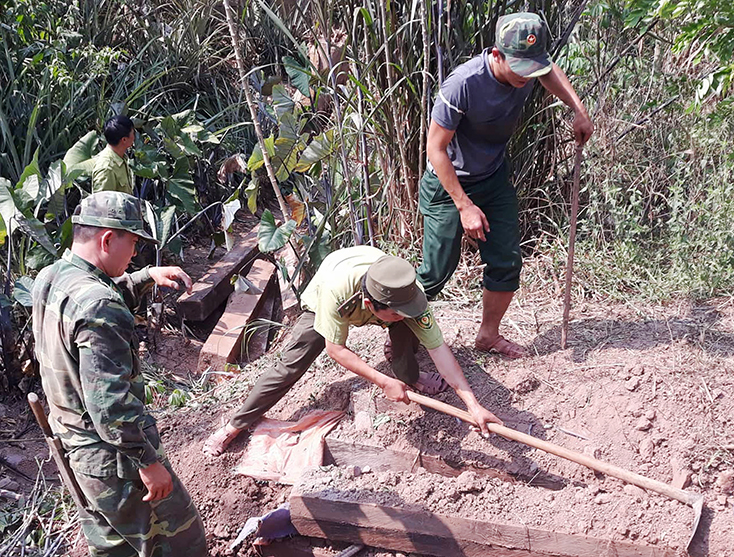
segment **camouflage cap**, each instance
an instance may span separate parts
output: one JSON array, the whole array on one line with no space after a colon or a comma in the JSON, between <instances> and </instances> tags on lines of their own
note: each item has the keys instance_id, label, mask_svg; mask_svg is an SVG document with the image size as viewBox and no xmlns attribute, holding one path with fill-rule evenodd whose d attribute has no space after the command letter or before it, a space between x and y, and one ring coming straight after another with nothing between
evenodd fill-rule
<instances>
[{"instance_id":1,"label":"camouflage cap","mask_svg":"<svg viewBox=\"0 0 734 557\"><path fill-rule=\"evenodd\" d=\"M370 295L379 302L384 304L401 315L411 318L420 316L426 309L428 304L427 299L423 291L416 282L416 272L412 265L399 257L389 256L383 256L369 267L366 278L366 287Z\"/></svg>"},{"instance_id":2,"label":"camouflage cap","mask_svg":"<svg viewBox=\"0 0 734 557\"><path fill-rule=\"evenodd\" d=\"M123 192L111 191L102 191L91 195L83 199L72 217L72 223L103 228L119 229L128 231L147 241L158 244L156 240L145 231L140 202L137 198Z\"/></svg>"},{"instance_id":3,"label":"camouflage cap","mask_svg":"<svg viewBox=\"0 0 734 557\"><path fill-rule=\"evenodd\" d=\"M496 27L496 46L505 57L512 71L519 76L527 78L539 77L548 73L552 70L552 62L547 53L547 35L546 26L537 14L525 12L520 12L499 17Z\"/></svg>"}]
</instances>

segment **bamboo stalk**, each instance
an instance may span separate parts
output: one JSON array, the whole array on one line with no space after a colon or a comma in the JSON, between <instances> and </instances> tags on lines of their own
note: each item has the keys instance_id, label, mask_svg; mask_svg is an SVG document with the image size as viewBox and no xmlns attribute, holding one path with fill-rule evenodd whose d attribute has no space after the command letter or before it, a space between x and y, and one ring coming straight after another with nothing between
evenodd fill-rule
<instances>
[{"instance_id":1,"label":"bamboo stalk","mask_svg":"<svg viewBox=\"0 0 734 557\"><path fill-rule=\"evenodd\" d=\"M231 6L230 0L223 0L224 7L236 61L246 99L255 131L262 153L264 165L270 182L274 191L282 216L284 223L288 218L289 213L274 173L270 157L266 147L264 138L258 117L256 104L249 86L247 72L241 55L236 23L233 17L233 10Z\"/></svg>"}]
</instances>

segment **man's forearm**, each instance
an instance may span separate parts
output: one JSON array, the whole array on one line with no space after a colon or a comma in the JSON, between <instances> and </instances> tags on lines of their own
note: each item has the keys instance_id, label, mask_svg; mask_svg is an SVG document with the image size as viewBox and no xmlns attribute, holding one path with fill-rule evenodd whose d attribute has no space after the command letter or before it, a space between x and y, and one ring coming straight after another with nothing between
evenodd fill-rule
<instances>
[{"instance_id":1,"label":"man's forearm","mask_svg":"<svg viewBox=\"0 0 734 557\"><path fill-rule=\"evenodd\" d=\"M586 109L574 89L564 72L554 62L552 71L546 75L539 78L540 82L546 90L557 97L577 113L586 113Z\"/></svg>"},{"instance_id":2,"label":"man's forearm","mask_svg":"<svg viewBox=\"0 0 734 557\"><path fill-rule=\"evenodd\" d=\"M341 345L332 345L327 348L327 352L336 362L350 371L364 378L382 388L384 387L385 381L388 377L374 369L365 362L357 355L345 346Z\"/></svg>"},{"instance_id":3,"label":"man's forearm","mask_svg":"<svg viewBox=\"0 0 734 557\"><path fill-rule=\"evenodd\" d=\"M458 210L461 210L472 203L464 191L460 183L454 167L445 149L438 147L432 147L429 145L427 149L428 158L442 186L453 200Z\"/></svg>"},{"instance_id":4,"label":"man's forearm","mask_svg":"<svg viewBox=\"0 0 734 557\"><path fill-rule=\"evenodd\" d=\"M458 395L470 410L479 406L479 404L462 370L446 342L437 348L428 350L430 356L437 368L439 372Z\"/></svg>"}]
</instances>

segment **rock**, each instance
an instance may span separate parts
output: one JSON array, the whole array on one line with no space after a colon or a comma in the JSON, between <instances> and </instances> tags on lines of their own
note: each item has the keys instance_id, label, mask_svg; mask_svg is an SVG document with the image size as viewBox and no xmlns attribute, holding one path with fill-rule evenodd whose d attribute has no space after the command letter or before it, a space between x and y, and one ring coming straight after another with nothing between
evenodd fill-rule
<instances>
[{"instance_id":1,"label":"rock","mask_svg":"<svg viewBox=\"0 0 734 557\"><path fill-rule=\"evenodd\" d=\"M583 448L583 453L596 459L600 459L602 455L601 450L597 447L596 447L588 445Z\"/></svg>"},{"instance_id":2,"label":"rock","mask_svg":"<svg viewBox=\"0 0 734 557\"><path fill-rule=\"evenodd\" d=\"M671 458L670 462L673 474L673 479L671 483L673 486L679 489L685 489L691 483L692 475L691 471L681 464L679 460L675 458Z\"/></svg>"},{"instance_id":3,"label":"rock","mask_svg":"<svg viewBox=\"0 0 734 557\"><path fill-rule=\"evenodd\" d=\"M655 419L656 417L656 411L653 409L651 409L646 412L645 413L645 417L649 420L651 421Z\"/></svg>"},{"instance_id":4,"label":"rock","mask_svg":"<svg viewBox=\"0 0 734 557\"><path fill-rule=\"evenodd\" d=\"M645 370L644 366L640 364L635 364L630 371L631 374L635 376L641 376L643 375Z\"/></svg>"},{"instance_id":5,"label":"rock","mask_svg":"<svg viewBox=\"0 0 734 557\"><path fill-rule=\"evenodd\" d=\"M623 489L624 493L632 497L637 501L642 501L646 494L645 490L637 486L630 484L626 484Z\"/></svg>"},{"instance_id":6,"label":"rock","mask_svg":"<svg viewBox=\"0 0 734 557\"><path fill-rule=\"evenodd\" d=\"M638 431L648 431L652 426L652 425L651 421L644 417L640 417L637 421L634 426L634 429Z\"/></svg>"},{"instance_id":7,"label":"rock","mask_svg":"<svg viewBox=\"0 0 734 557\"><path fill-rule=\"evenodd\" d=\"M368 474L372 472L371 467L369 466L365 466L361 468L362 474Z\"/></svg>"},{"instance_id":8,"label":"rock","mask_svg":"<svg viewBox=\"0 0 734 557\"><path fill-rule=\"evenodd\" d=\"M599 505L606 504L611 502L613 498L611 494L607 493L600 493L595 497L594 502L595 504Z\"/></svg>"},{"instance_id":9,"label":"rock","mask_svg":"<svg viewBox=\"0 0 734 557\"><path fill-rule=\"evenodd\" d=\"M720 506L725 507L728 499L726 495L720 495L718 496L717 497L717 502Z\"/></svg>"},{"instance_id":10,"label":"rock","mask_svg":"<svg viewBox=\"0 0 734 557\"><path fill-rule=\"evenodd\" d=\"M17 491L20 487L18 483L8 478L2 478L0 481L0 489L5 489L11 491Z\"/></svg>"},{"instance_id":11,"label":"rock","mask_svg":"<svg viewBox=\"0 0 734 557\"><path fill-rule=\"evenodd\" d=\"M634 392L640 385L640 378L636 376L634 376L625 382L625 388L631 392Z\"/></svg>"},{"instance_id":12,"label":"rock","mask_svg":"<svg viewBox=\"0 0 734 557\"><path fill-rule=\"evenodd\" d=\"M482 490L482 484L478 475L472 471L463 471L458 477L456 481L456 488L462 493L468 493Z\"/></svg>"},{"instance_id":13,"label":"rock","mask_svg":"<svg viewBox=\"0 0 734 557\"><path fill-rule=\"evenodd\" d=\"M348 465L345 469L345 471L348 477L352 478L356 478L362 475L362 471L359 466L353 465Z\"/></svg>"},{"instance_id":14,"label":"rock","mask_svg":"<svg viewBox=\"0 0 734 557\"><path fill-rule=\"evenodd\" d=\"M654 455L655 446L652 440L648 438L644 438L640 443L639 448L639 453L642 458L649 461Z\"/></svg>"},{"instance_id":15,"label":"rock","mask_svg":"<svg viewBox=\"0 0 734 557\"><path fill-rule=\"evenodd\" d=\"M355 416L354 421L355 429L358 431L367 432L372 429L372 419L367 411L359 411Z\"/></svg>"},{"instance_id":16,"label":"rock","mask_svg":"<svg viewBox=\"0 0 734 557\"><path fill-rule=\"evenodd\" d=\"M716 482L717 487L725 494L734 494L734 470L727 470L718 475Z\"/></svg>"}]
</instances>

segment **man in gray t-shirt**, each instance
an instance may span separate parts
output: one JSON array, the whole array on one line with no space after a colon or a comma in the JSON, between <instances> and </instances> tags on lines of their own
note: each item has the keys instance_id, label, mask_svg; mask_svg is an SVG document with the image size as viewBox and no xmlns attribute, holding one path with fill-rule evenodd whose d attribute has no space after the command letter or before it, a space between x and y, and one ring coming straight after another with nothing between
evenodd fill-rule
<instances>
[{"instance_id":1,"label":"man in gray t-shirt","mask_svg":"<svg viewBox=\"0 0 734 557\"><path fill-rule=\"evenodd\" d=\"M564 73L548 58L546 28L538 16L531 13L517 13L500 17L496 30L496 46L455 69L442 86L433 109L427 144L429 166L421 182L419 206L424 218L423 262L418 270L418 278L429 296L435 296L450 278L459 262L462 233L477 241L485 267L483 281L483 317L474 346L481 350L491 350L512 358L524 357L526 349L500 335L499 325L518 287L521 266L520 241L516 193L510 181L504 152L537 77L545 89L559 98L575 112L573 127L576 144L584 144L593 132L593 126L584 107Z\"/></svg>"}]
</instances>

